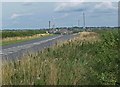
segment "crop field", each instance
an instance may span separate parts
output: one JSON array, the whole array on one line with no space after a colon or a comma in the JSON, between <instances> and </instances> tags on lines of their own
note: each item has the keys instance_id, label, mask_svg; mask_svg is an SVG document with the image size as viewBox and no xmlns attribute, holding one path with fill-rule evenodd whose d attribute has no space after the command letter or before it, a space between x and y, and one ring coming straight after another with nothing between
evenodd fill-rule
<instances>
[{"instance_id":1,"label":"crop field","mask_svg":"<svg viewBox=\"0 0 120 87\"><path fill-rule=\"evenodd\" d=\"M89 32L86 31L80 32L78 37L74 38L74 40L70 40L65 42L62 44L57 44L51 48L47 48L43 51L38 52L34 54L29 54L25 56L20 60L14 61L3 61L2 70L2 84L5 85L115 85L116 81L120 83L120 59L118 53L120 47L119 46L119 34L118 29L106 29L102 30L97 30Z\"/></svg>"}]
</instances>

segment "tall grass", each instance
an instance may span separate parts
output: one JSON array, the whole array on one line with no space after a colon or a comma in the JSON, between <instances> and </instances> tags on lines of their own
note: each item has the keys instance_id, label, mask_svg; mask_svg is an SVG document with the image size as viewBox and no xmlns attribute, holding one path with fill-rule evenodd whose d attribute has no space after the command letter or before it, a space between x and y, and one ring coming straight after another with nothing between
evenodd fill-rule
<instances>
[{"instance_id":1,"label":"tall grass","mask_svg":"<svg viewBox=\"0 0 120 87\"><path fill-rule=\"evenodd\" d=\"M2 77L3 81L2 84L5 85L114 85L116 81L120 81L118 75L119 77L119 66L120 60L118 56L118 41L119 41L118 37L118 33L115 29L114 31L110 30L105 30L107 31L97 33L91 32L86 32L80 33L80 36L73 40L68 41L65 43L61 45L57 45L53 47L45 49L45 50L34 54L30 54L26 56L20 60L16 61L4 61L2 68Z\"/></svg>"}]
</instances>

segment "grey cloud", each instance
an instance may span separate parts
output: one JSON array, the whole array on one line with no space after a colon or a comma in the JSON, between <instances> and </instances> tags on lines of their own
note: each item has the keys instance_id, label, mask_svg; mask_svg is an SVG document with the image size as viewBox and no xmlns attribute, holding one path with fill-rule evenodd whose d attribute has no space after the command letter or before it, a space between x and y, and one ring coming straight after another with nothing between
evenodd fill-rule
<instances>
[{"instance_id":1,"label":"grey cloud","mask_svg":"<svg viewBox=\"0 0 120 87\"><path fill-rule=\"evenodd\" d=\"M87 2L79 3L77 5L77 1L75 5L74 3L72 7L72 3L66 3L66 4L62 6L63 5L59 6L59 4L56 10L55 8L55 12L75 12L88 11L93 8L95 7L92 7L96 4L91 2Z\"/></svg>"},{"instance_id":2,"label":"grey cloud","mask_svg":"<svg viewBox=\"0 0 120 87\"><path fill-rule=\"evenodd\" d=\"M83 12L92 13L96 13L101 14L99 13L104 14L114 14L118 11L117 10L116 4L118 3L113 3L109 2L107 7L107 3L101 2L86 2L82 3L82 4L71 7L70 8L69 3L65 5L67 6L64 7L64 10L63 8L56 11L56 12L60 12L58 13L63 12Z\"/></svg>"},{"instance_id":3,"label":"grey cloud","mask_svg":"<svg viewBox=\"0 0 120 87\"><path fill-rule=\"evenodd\" d=\"M77 9L70 9L59 11L56 12L60 13L64 13L69 12L67 13L74 12L82 12L87 10L79 8Z\"/></svg>"}]
</instances>

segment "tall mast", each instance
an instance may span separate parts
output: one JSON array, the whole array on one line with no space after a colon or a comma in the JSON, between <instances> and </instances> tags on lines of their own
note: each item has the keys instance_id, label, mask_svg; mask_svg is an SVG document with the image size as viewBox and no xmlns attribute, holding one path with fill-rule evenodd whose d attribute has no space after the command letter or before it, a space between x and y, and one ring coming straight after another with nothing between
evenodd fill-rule
<instances>
[{"instance_id":1,"label":"tall mast","mask_svg":"<svg viewBox=\"0 0 120 87\"><path fill-rule=\"evenodd\" d=\"M78 20L78 27L80 27L80 20Z\"/></svg>"},{"instance_id":2,"label":"tall mast","mask_svg":"<svg viewBox=\"0 0 120 87\"><path fill-rule=\"evenodd\" d=\"M50 30L51 22L51 21L49 21L49 28Z\"/></svg>"},{"instance_id":3,"label":"tall mast","mask_svg":"<svg viewBox=\"0 0 120 87\"><path fill-rule=\"evenodd\" d=\"M85 13L83 11L83 27L85 30Z\"/></svg>"}]
</instances>

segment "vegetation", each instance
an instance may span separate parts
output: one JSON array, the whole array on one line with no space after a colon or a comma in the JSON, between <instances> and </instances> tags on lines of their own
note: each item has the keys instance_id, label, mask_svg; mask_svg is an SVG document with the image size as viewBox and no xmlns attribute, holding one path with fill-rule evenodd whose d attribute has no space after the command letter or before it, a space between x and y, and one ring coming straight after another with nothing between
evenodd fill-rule
<instances>
[{"instance_id":1,"label":"vegetation","mask_svg":"<svg viewBox=\"0 0 120 87\"><path fill-rule=\"evenodd\" d=\"M0 41L0 45L5 46L3 45L8 45L17 43L26 41L34 39L37 39L43 37L53 35L51 34L46 33L46 30L5 30L1 32L2 36L1 34L2 39L1 37L2 41L1 43Z\"/></svg>"},{"instance_id":2,"label":"vegetation","mask_svg":"<svg viewBox=\"0 0 120 87\"><path fill-rule=\"evenodd\" d=\"M15 31L11 30L3 30L2 33L2 38L13 37L18 37L31 36L37 34L42 34L47 32L44 30L13 30Z\"/></svg>"},{"instance_id":3,"label":"vegetation","mask_svg":"<svg viewBox=\"0 0 120 87\"><path fill-rule=\"evenodd\" d=\"M5 61L3 62L2 73L3 85L54 85L114 85L116 81L117 82L120 82L120 77L119 79L120 73L120 68L119 70L120 63L120 59L118 56L118 43L119 39L118 32L117 30L102 30L104 31L99 30L101 31L91 32L84 32L80 33L80 36L76 37L76 39L68 41L63 44L54 46L55 47L48 48L35 54L30 54L26 56L20 60L14 61L8 61L10 62Z\"/></svg>"},{"instance_id":4,"label":"vegetation","mask_svg":"<svg viewBox=\"0 0 120 87\"><path fill-rule=\"evenodd\" d=\"M52 36L54 34L37 34L32 36L18 37L14 37L2 39L2 43L1 41L0 45L4 46L7 45L14 44L27 41L31 40L38 39L49 36Z\"/></svg>"}]
</instances>

